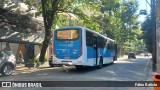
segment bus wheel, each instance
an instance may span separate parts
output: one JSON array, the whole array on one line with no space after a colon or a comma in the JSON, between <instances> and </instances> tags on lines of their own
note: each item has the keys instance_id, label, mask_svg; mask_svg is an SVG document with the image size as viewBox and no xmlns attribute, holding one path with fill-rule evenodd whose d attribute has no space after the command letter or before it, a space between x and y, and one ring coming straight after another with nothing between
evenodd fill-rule
<instances>
[{"instance_id":1,"label":"bus wheel","mask_svg":"<svg viewBox=\"0 0 160 90\"><path fill-rule=\"evenodd\" d=\"M115 56L113 57L113 61L116 61L117 60Z\"/></svg>"},{"instance_id":2,"label":"bus wheel","mask_svg":"<svg viewBox=\"0 0 160 90\"><path fill-rule=\"evenodd\" d=\"M55 67L55 65L53 64L49 64L50 67Z\"/></svg>"},{"instance_id":3,"label":"bus wheel","mask_svg":"<svg viewBox=\"0 0 160 90\"><path fill-rule=\"evenodd\" d=\"M99 64L97 68L100 69L103 67L103 58L101 56L100 59Z\"/></svg>"}]
</instances>

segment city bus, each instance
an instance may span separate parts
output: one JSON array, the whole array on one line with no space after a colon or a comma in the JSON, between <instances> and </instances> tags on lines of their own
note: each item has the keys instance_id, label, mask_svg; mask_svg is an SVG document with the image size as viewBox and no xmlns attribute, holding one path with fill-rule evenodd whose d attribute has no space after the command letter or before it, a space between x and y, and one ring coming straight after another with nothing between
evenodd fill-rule
<instances>
[{"instance_id":1,"label":"city bus","mask_svg":"<svg viewBox=\"0 0 160 90\"><path fill-rule=\"evenodd\" d=\"M75 27L69 27L61 28L54 30L53 37L53 47L52 64L55 65L73 65L77 68L81 68L85 66L95 66L98 68L102 68L104 64L106 64L113 63L116 59L117 61L117 45L115 41L109 38L104 35L98 33L94 31L84 27L77 26Z\"/></svg>"}]
</instances>

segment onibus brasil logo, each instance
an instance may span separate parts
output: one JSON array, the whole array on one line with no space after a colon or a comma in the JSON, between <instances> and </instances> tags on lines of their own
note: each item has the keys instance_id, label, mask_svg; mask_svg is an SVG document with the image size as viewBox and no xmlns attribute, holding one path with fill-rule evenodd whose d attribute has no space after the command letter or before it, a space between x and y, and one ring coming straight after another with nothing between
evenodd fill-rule
<instances>
[{"instance_id":1,"label":"onibus brasil logo","mask_svg":"<svg viewBox=\"0 0 160 90\"><path fill-rule=\"evenodd\" d=\"M41 83L37 83L29 82L1 82L1 86L4 87L42 87Z\"/></svg>"}]
</instances>

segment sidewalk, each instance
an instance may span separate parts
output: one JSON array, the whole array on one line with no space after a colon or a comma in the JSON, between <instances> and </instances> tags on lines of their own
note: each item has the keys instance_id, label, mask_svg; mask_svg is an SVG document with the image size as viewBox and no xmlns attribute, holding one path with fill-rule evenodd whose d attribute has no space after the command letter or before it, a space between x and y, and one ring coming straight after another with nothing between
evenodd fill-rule
<instances>
[{"instance_id":1,"label":"sidewalk","mask_svg":"<svg viewBox=\"0 0 160 90\"><path fill-rule=\"evenodd\" d=\"M49 62L45 62L45 63L41 65L38 67L25 67L25 65L23 64L17 64L15 70L13 71L13 75L15 75L25 73L30 73L38 71L47 69L51 69L48 63ZM54 67L53 66L53 68L54 68Z\"/></svg>"},{"instance_id":2,"label":"sidewalk","mask_svg":"<svg viewBox=\"0 0 160 90\"><path fill-rule=\"evenodd\" d=\"M153 80L152 78L154 73L151 68L149 71L148 77L147 75L147 80L145 81L153 81ZM147 87L146 90L154 90L154 87Z\"/></svg>"},{"instance_id":3,"label":"sidewalk","mask_svg":"<svg viewBox=\"0 0 160 90\"><path fill-rule=\"evenodd\" d=\"M129 56L125 55L122 57L117 58L117 60L127 60L129 58L127 57Z\"/></svg>"}]
</instances>

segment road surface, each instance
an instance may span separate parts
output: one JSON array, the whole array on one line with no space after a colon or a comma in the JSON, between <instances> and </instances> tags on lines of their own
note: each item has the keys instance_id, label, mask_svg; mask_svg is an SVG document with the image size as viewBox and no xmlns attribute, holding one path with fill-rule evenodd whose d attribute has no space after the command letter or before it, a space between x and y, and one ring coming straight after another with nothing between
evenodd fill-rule
<instances>
[{"instance_id":1,"label":"road surface","mask_svg":"<svg viewBox=\"0 0 160 90\"><path fill-rule=\"evenodd\" d=\"M103 69L89 68L81 70L76 70L75 67L65 67L65 69L61 67L52 68L48 67L44 68L39 68L39 69L34 71L26 70L22 71L19 73L14 72L12 76L6 77L0 76L0 81L146 81L148 78L149 73L148 68L150 68L146 66L148 66L148 62L150 59L151 58L139 57L136 59L126 59L115 61L114 64L107 65L102 68ZM64 90L95 90L99 89L104 90L123 90L126 88L126 90L147 90L149 89L145 87L139 88L135 87L129 88L131 87L94 87L79 87L81 88L73 87L67 87L69 88L63 87L56 87L52 88L45 88L45 89ZM18 88L3 88L3 90L10 90L14 89L16 90ZM44 88L29 88L35 90L37 89L44 90ZM22 88L27 90L29 90L26 88ZM19 87L18 89L20 89Z\"/></svg>"}]
</instances>

